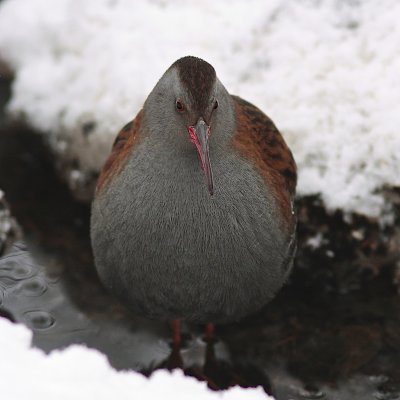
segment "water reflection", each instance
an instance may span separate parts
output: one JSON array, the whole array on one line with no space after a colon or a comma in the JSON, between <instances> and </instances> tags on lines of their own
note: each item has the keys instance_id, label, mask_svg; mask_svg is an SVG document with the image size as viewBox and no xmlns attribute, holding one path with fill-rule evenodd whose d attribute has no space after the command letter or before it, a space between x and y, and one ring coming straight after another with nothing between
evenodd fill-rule
<instances>
[{"instance_id":1,"label":"water reflection","mask_svg":"<svg viewBox=\"0 0 400 400\"><path fill-rule=\"evenodd\" d=\"M25 322L31 329L36 330L44 330L52 327L55 322L54 317L49 313L45 311L39 310L31 310L33 311L28 311L23 314Z\"/></svg>"}]
</instances>

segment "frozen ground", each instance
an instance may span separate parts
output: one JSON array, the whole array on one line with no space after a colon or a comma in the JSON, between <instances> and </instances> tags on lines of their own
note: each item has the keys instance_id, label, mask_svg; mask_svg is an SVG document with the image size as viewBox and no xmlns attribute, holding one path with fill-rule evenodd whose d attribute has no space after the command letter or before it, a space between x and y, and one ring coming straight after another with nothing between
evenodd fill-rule
<instances>
[{"instance_id":1,"label":"frozen ground","mask_svg":"<svg viewBox=\"0 0 400 400\"><path fill-rule=\"evenodd\" d=\"M250 400L254 399L273 400L261 388L251 389L243 389L236 387L224 392L213 392L207 388L205 383L201 383L194 378L185 377L182 372L177 370L171 373L164 370L157 371L147 378L137 372L117 372L110 367L104 355L97 351L81 346L75 345L61 351L54 351L47 356L41 350L30 347L32 333L25 326L13 324L4 318L0 318L0 346L2 353L0 367L0 377L2 397L10 400L63 399L116 399L120 400L129 399L151 400L162 399L185 400L189 399L198 400L206 399L225 400Z\"/></svg>"},{"instance_id":2,"label":"frozen ground","mask_svg":"<svg viewBox=\"0 0 400 400\"><path fill-rule=\"evenodd\" d=\"M214 65L220 78L229 90L257 104L273 118L293 149L299 168L299 195L321 193L328 209L339 208L372 216L382 216L388 208L380 191L383 186L400 185L400 73L400 55L398 48L400 41L400 4L397 0L373 1L294 1L277 0L173 1L149 0L140 2L100 0L61 0L54 2L43 0L5 0L0 8L0 56L16 73L9 110L14 115L24 115L32 126L48 134L54 148L69 167L68 172L71 188L77 187L90 179L103 163L118 129L135 115L149 92L164 71L175 59L188 54L203 57Z\"/></svg>"}]
</instances>

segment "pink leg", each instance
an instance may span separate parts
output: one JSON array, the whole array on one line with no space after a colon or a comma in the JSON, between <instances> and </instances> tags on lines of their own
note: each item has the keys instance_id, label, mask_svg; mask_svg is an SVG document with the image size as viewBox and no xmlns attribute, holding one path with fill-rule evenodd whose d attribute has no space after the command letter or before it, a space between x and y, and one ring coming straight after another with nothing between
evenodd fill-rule
<instances>
[{"instance_id":1,"label":"pink leg","mask_svg":"<svg viewBox=\"0 0 400 400\"><path fill-rule=\"evenodd\" d=\"M173 338L173 343L174 347L179 348L181 345L181 324L182 326L181 320L177 319L173 320L172 319Z\"/></svg>"},{"instance_id":2,"label":"pink leg","mask_svg":"<svg viewBox=\"0 0 400 400\"><path fill-rule=\"evenodd\" d=\"M215 327L213 323L207 323L206 328L206 340L207 342L211 342L213 340L215 329Z\"/></svg>"}]
</instances>

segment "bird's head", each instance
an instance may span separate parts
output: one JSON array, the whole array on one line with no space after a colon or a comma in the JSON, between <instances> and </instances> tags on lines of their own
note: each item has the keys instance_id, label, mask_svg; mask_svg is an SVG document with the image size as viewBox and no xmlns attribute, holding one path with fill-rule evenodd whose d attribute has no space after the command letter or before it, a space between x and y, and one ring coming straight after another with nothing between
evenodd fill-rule
<instances>
[{"instance_id":1,"label":"bird's head","mask_svg":"<svg viewBox=\"0 0 400 400\"><path fill-rule=\"evenodd\" d=\"M173 63L156 85L145 104L145 110L151 111L153 130L162 133L168 143L191 142L198 154L201 167L204 173L210 195L214 193L214 184L210 156L210 144L213 136L214 128L219 126L223 128L225 116L218 116L229 103L229 95L216 76L216 72L210 64L199 58L188 56L180 59Z\"/></svg>"}]
</instances>

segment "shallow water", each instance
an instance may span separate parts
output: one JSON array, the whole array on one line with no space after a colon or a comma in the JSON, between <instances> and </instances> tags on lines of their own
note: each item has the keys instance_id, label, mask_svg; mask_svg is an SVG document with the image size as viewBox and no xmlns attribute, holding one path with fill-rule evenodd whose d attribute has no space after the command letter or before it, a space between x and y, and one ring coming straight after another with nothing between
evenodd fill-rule
<instances>
[{"instance_id":1,"label":"shallow water","mask_svg":"<svg viewBox=\"0 0 400 400\"><path fill-rule=\"evenodd\" d=\"M171 349L169 328L166 323L146 320L132 315L102 288L95 274L89 240L89 208L74 201L65 186L57 179L49 153L39 137L23 128L4 126L0 132L0 186L5 192L13 214L24 229L24 242L15 243L11 251L0 260L0 314L26 325L34 332L33 344L47 351L74 343L83 343L104 353L116 369L135 369L149 375L156 368L184 367L186 373L208 381L211 388L220 389L237 384L244 386L261 385L278 399L400 399L400 300L388 275L384 273L359 285L357 289L339 294L298 265L289 283L262 312L238 324L217 327L216 343L206 344L202 339L204 327L192 326L185 328L185 344L179 353ZM313 272L326 266L322 264L315 266Z\"/></svg>"}]
</instances>

